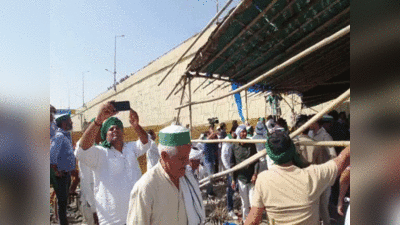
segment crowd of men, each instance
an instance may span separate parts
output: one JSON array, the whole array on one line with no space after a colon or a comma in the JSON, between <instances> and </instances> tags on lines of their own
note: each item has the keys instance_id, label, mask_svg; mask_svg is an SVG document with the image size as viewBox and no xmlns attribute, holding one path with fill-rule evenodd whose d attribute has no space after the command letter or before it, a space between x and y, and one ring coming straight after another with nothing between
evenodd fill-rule
<instances>
[{"instance_id":1,"label":"crowd of men","mask_svg":"<svg viewBox=\"0 0 400 225\"><path fill-rule=\"evenodd\" d=\"M224 122L216 129L211 124L209 130L203 134L202 139L267 139L267 143L254 144L248 143L192 144L189 129L173 124L158 131L159 144L155 144L156 134L150 129L147 133L139 123L139 115L133 110L129 110L129 123L139 139L131 142L124 142L124 125L116 116L117 112L110 101L102 105L96 117L92 119L79 141L73 146L70 132L73 125L69 114L55 116L55 109L51 107L50 146L50 157L51 179L58 201L58 211L60 224L69 224L66 213L71 184L71 175L78 165L79 169L82 209L87 224L204 224L206 217L198 179L235 166L258 152L266 149L268 156L228 175L226 192L228 213L232 219L239 219L233 210L233 192L238 191L241 199L242 207L242 223L258 225L265 210L270 224L319 224L320 219L324 224L331 224L328 208L329 203L337 205L340 216L344 214L344 199L348 190L350 149L318 147L296 145L297 141L308 140L326 141L349 138L349 131L345 117L336 118L334 112L314 124L306 131L291 140L286 120L269 117L260 119L254 129L248 122L240 125L235 120L231 129L228 133ZM146 153L147 158L147 172L142 175L137 158ZM331 189L338 177L341 177L337 190L332 189L332 193L337 193L336 202L331 196ZM300 116L294 128L300 127L308 120L309 116ZM212 181L207 187L208 198L215 195Z\"/></svg>"}]
</instances>

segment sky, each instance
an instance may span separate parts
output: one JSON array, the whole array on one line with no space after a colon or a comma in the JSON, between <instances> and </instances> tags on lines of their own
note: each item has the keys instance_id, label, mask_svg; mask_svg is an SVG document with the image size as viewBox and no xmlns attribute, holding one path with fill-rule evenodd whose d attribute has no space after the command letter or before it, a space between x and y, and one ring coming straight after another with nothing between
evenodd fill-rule
<instances>
[{"instance_id":1,"label":"sky","mask_svg":"<svg viewBox=\"0 0 400 225\"><path fill-rule=\"evenodd\" d=\"M115 36L126 35L116 38L116 61L117 81L123 77L139 70L154 60L202 30L216 14L217 1L183 0L168 1L162 0L130 1L126 0L116 1L111 0L87 1L72 0L68 1L53 0L49 6L50 36L49 42L50 78L50 104L59 109L75 109L83 106L83 90L85 103L90 101L113 85L114 81L113 73L114 65ZM240 0L234 0L225 12L238 4ZM218 4L220 9L228 2L219 0Z\"/></svg>"}]
</instances>

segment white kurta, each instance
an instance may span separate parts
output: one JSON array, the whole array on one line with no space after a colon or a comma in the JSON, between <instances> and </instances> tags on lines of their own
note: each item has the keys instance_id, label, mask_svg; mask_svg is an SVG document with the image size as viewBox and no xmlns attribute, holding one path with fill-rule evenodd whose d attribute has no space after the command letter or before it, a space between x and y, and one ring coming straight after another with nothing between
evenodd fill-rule
<instances>
[{"instance_id":1,"label":"white kurta","mask_svg":"<svg viewBox=\"0 0 400 225\"><path fill-rule=\"evenodd\" d=\"M160 156L157 145L155 142L153 142L150 147L146 154L147 162L147 171L149 170L157 164L160 158ZM150 138L149 139L150 141Z\"/></svg>"},{"instance_id":2,"label":"white kurta","mask_svg":"<svg viewBox=\"0 0 400 225\"><path fill-rule=\"evenodd\" d=\"M79 161L92 169L94 176L94 192L96 208L100 224L125 224L128 211L130 193L135 183L142 176L141 171L138 163L137 158L146 152L149 148L152 142L150 139L147 144L143 145L139 139L138 141L134 142L125 143L121 153L114 148L108 149L101 146L94 146L86 150L78 147L75 152L75 154Z\"/></svg>"},{"instance_id":3,"label":"white kurta","mask_svg":"<svg viewBox=\"0 0 400 225\"><path fill-rule=\"evenodd\" d=\"M158 164L145 173L139 181L135 185L131 193L130 197L129 210L127 220L128 225L136 224L147 225L153 224L168 225L174 224L175 225L187 225L188 221L183 196L182 187L178 190L169 178L168 174L165 172L160 163Z\"/></svg>"}]
</instances>

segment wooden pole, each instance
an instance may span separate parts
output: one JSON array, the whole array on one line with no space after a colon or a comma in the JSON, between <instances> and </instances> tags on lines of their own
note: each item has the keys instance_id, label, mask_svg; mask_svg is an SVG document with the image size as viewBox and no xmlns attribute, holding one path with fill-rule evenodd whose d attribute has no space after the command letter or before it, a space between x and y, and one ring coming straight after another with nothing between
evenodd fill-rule
<instances>
[{"instance_id":1,"label":"wooden pole","mask_svg":"<svg viewBox=\"0 0 400 225\"><path fill-rule=\"evenodd\" d=\"M330 111L337 105L341 103L345 100L350 97L350 90L349 88L346 92L341 95L326 107L318 113L308 121L302 126L289 135L292 138L298 135L308 128L311 124L316 122L321 118L322 118L324 114L328 113Z\"/></svg>"},{"instance_id":2,"label":"wooden pole","mask_svg":"<svg viewBox=\"0 0 400 225\"><path fill-rule=\"evenodd\" d=\"M207 79L203 81L193 92L194 93L205 83L207 82Z\"/></svg>"},{"instance_id":3,"label":"wooden pole","mask_svg":"<svg viewBox=\"0 0 400 225\"><path fill-rule=\"evenodd\" d=\"M182 80L184 76L185 75L182 75L178 82L177 82L175 86L167 97L166 100L168 100L168 99L172 94L177 87L180 83Z\"/></svg>"},{"instance_id":4,"label":"wooden pole","mask_svg":"<svg viewBox=\"0 0 400 225\"><path fill-rule=\"evenodd\" d=\"M255 143L253 144L260 143L266 143L267 139L247 139L243 140L239 139L218 139L212 140L192 139L191 142L200 143ZM295 144L307 146L327 146L331 147L332 146L345 147L350 145L350 141L294 141Z\"/></svg>"},{"instance_id":5,"label":"wooden pole","mask_svg":"<svg viewBox=\"0 0 400 225\"><path fill-rule=\"evenodd\" d=\"M295 63L301 59L329 44L350 33L350 25L347 26L329 37L326 38L314 45L293 57L264 74L260 76L243 86L222 96L206 100L196 102L192 102L191 105L199 104L202 103L206 103L222 99L235 94L244 90L263 80ZM190 104L186 104L178 107L176 109L187 107Z\"/></svg>"},{"instance_id":6,"label":"wooden pole","mask_svg":"<svg viewBox=\"0 0 400 225\"><path fill-rule=\"evenodd\" d=\"M245 92L245 97L246 111L246 120L247 122L249 118L248 115L248 100L247 95L248 89L246 89Z\"/></svg>"},{"instance_id":7,"label":"wooden pole","mask_svg":"<svg viewBox=\"0 0 400 225\"><path fill-rule=\"evenodd\" d=\"M184 98L184 94L186 86L186 79L184 79L184 83L181 97L180 104L182 104ZM177 114L177 118L176 121L179 122L179 118L181 110L182 109L179 109Z\"/></svg>"},{"instance_id":8,"label":"wooden pole","mask_svg":"<svg viewBox=\"0 0 400 225\"><path fill-rule=\"evenodd\" d=\"M319 120L322 116L328 112L337 105L341 103L345 100L350 97L350 89L349 89L332 102L325 108L320 112L313 117L307 122L298 129L292 133L290 134L290 138L292 138L296 136L302 132L306 129L313 123ZM260 151L254 155L239 164L232 168L222 172L210 176L200 181L201 184L200 187L205 187L203 186L211 180L209 179L220 177L241 169L256 161L260 158L265 156L268 153L265 151ZM217 140L221 142L225 140ZM248 140L241 140L243 142ZM198 140L200 141L198 142L202 141L204 140ZM254 141L258 141L256 140L251 140ZM344 143L347 144L351 144L349 143ZM334 143L330 143L328 144L332 144Z\"/></svg>"},{"instance_id":9,"label":"wooden pole","mask_svg":"<svg viewBox=\"0 0 400 225\"><path fill-rule=\"evenodd\" d=\"M234 0L229 0L217 15L214 16L214 17L201 32L192 43L188 48L175 63L164 77L160 82L158 85L159 87L162 83L175 67L187 53L194 45L200 38L205 32L214 22L224 11L232 2Z\"/></svg>"},{"instance_id":10,"label":"wooden pole","mask_svg":"<svg viewBox=\"0 0 400 225\"><path fill-rule=\"evenodd\" d=\"M189 116L190 122L189 124L190 136L192 136L192 108L190 104L189 109ZM192 78L189 77L188 79L188 83L189 99L189 104L191 101L191 82Z\"/></svg>"}]
</instances>

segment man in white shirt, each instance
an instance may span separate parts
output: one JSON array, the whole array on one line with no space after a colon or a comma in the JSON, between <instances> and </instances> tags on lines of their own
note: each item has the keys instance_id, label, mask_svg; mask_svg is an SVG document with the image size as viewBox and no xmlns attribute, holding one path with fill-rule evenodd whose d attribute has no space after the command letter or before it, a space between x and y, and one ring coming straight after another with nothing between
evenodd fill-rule
<instances>
[{"instance_id":1,"label":"man in white shirt","mask_svg":"<svg viewBox=\"0 0 400 225\"><path fill-rule=\"evenodd\" d=\"M159 149L161 157L159 163L148 171L143 176L135 185L130 195L129 210L127 221L127 225L138 224L143 224L147 225L152 224L196 225L204 223L205 217L205 213L200 190L196 180L190 170L187 169L191 147L189 130L181 126L172 125L163 129L159 133Z\"/></svg>"},{"instance_id":2,"label":"man in white shirt","mask_svg":"<svg viewBox=\"0 0 400 225\"><path fill-rule=\"evenodd\" d=\"M227 197L227 206L228 214L232 219L237 220L238 218L235 214L233 210L234 205L233 204L233 197L234 191L231 186L232 180L232 176L228 175L227 176L227 185L226 189ZM223 165L225 169L226 170L231 168L232 160L232 143L224 142L223 144L222 142L221 155L221 160ZM231 129L231 133L226 136L225 139L236 139L236 133L232 130Z\"/></svg>"},{"instance_id":3,"label":"man in white shirt","mask_svg":"<svg viewBox=\"0 0 400 225\"><path fill-rule=\"evenodd\" d=\"M275 126L275 121L272 115L269 115L267 118L266 126L267 128L269 133L271 133L273 129Z\"/></svg>"},{"instance_id":4,"label":"man in white shirt","mask_svg":"<svg viewBox=\"0 0 400 225\"><path fill-rule=\"evenodd\" d=\"M156 135L153 130L149 130L148 133L150 139L154 141L153 142L150 147L146 154L147 162L147 171L149 170L158 163L160 157L156 143L154 142L156 139Z\"/></svg>"},{"instance_id":5,"label":"man in white shirt","mask_svg":"<svg viewBox=\"0 0 400 225\"><path fill-rule=\"evenodd\" d=\"M316 141L333 141L332 137L328 133L323 126L323 122L324 123L333 119L334 118L328 115L324 115L321 119L314 123L310 125L310 130L312 130L314 135L313 139ZM321 218L324 224L325 225L330 223L329 205L329 201L331 193L331 188L330 186L322 193L320 201L320 212ZM335 151L334 147L328 147L322 146L317 148L316 152L320 155L326 157L322 157L319 161L320 164L324 163L332 159L337 157L336 151Z\"/></svg>"},{"instance_id":6,"label":"man in white shirt","mask_svg":"<svg viewBox=\"0 0 400 225\"><path fill-rule=\"evenodd\" d=\"M145 153L149 148L152 141L148 139L148 135L139 124L139 118L136 112L130 109L130 123L137 134L140 140L126 143L123 142L124 135L122 121L113 116L118 113L110 101L101 106L99 113L94 121L83 134L81 141L75 152L76 157L93 171L94 177L94 189L95 203L99 221L99 224L125 224L129 206L129 198L130 192L136 182L141 176L141 171L138 163L137 158ZM101 145L93 146L94 140L100 130L103 141Z\"/></svg>"}]
</instances>

